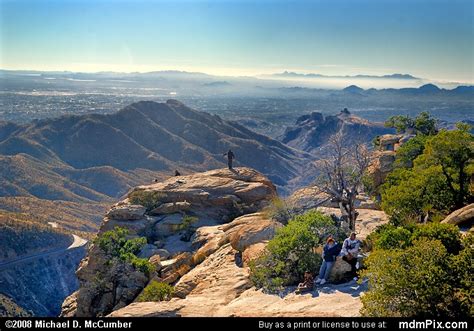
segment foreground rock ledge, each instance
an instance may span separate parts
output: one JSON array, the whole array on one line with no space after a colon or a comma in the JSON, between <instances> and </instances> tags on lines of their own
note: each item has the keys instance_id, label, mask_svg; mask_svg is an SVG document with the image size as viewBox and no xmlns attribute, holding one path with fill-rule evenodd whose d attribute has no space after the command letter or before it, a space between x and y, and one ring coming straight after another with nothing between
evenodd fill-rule
<instances>
[{"instance_id":1,"label":"foreground rock ledge","mask_svg":"<svg viewBox=\"0 0 474 331\"><path fill-rule=\"evenodd\" d=\"M107 267L107 258L99 248L93 245L89 249L88 256L82 261L77 273L80 284L79 290L65 300L62 316L101 316L126 306L135 299L150 280L154 279L174 284L199 264L205 266L215 260L233 258L233 253L227 257L226 253L234 247L241 250L240 254L249 246L272 238L276 230L281 224L265 219L264 215L256 213L266 206L277 195L275 186L263 175L251 168L236 168L231 170L227 169L220 169L184 176L176 176L159 183L137 187L132 193L137 193L139 197L153 197L153 208L141 206L141 200L127 198L113 206L106 215L98 235L119 226L126 228L131 236L141 236L147 238L148 243L139 256L149 258L157 267L157 273L149 277L131 268L116 269ZM200 288L190 274L187 279L191 279L181 292L184 297L195 288ZM224 280L228 268L223 266L209 272L209 276L220 274ZM249 288L247 275L231 270L232 277L241 274L247 285L242 284L242 290ZM189 224L188 216L193 216L193 222ZM206 233L205 228L213 229L210 233ZM188 235L194 231L195 235Z\"/></svg>"}]
</instances>

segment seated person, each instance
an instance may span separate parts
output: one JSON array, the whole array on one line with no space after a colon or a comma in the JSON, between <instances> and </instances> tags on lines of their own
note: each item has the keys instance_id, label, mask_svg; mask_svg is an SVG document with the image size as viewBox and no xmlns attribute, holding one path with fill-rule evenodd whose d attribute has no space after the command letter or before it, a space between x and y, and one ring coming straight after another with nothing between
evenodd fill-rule
<instances>
[{"instance_id":1,"label":"seated person","mask_svg":"<svg viewBox=\"0 0 474 331\"><path fill-rule=\"evenodd\" d=\"M312 290L314 285L313 278L312 274L308 271L307 270L304 274L304 281L298 285L296 292L299 293L305 291L310 291Z\"/></svg>"},{"instance_id":2,"label":"seated person","mask_svg":"<svg viewBox=\"0 0 474 331\"><path fill-rule=\"evenodd\" d=\"M321 285L325 284L329 277L332 268L341 250L339 246L335 241L331 235L327 240L327 241L323 248L323 256L322 254L323 260L320 269L318 279L316 280L316 284L321 284Z\"/></svg>"},{"instance_id":3,"label":"seated person","mask_svg":"<svg viewBox=\"0 0 474 331\"><path fill-rule=\"evenodd\" d=\"M360 241L356 237L356 233L353 231L348 239L347 237L344 241L341 253L342 259L351 265L351 276L354 280L358 280L357 273L358 255L360 247Z\"/></svg>"}]
</instances>

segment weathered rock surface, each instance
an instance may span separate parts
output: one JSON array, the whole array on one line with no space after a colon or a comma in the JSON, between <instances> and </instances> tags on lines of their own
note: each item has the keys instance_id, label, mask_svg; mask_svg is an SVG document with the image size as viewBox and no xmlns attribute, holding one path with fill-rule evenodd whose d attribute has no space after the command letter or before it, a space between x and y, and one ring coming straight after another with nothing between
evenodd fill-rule
<instances>
[{"instance_id":1,"label":"weathered rock surface","mask_svg":"<svg viewBox=\"0 0 474 331\"><path fill-rule=\"evenodd\" d=\"M268 241L264 241L259 243L253 244L249 246L244 250L242 254L242 258L243 266L245 267L249 266L249 263L265 254L266 248Z\"/></svg>"},{"instance_id":2,"label":"weathered rock surface","mask_svg":"<svg viewBox=\"0 0 474 331\"><path fill-rule=\"evenodd\" d=\"M367 288L366 284L360 285L353 281L341 284L327 284L304 295L298 295L293 293L294 288L288 288L288 292L281 296L264 293L251 287L248 278L248 262L260 256L265 250L267 241L263 241L247 246L242 254L243 267L239 262L239 252L226 239L233 234L233 230L246 223L245 219L259 217L254 214L241 217L228 224L218 226L199 228L194 237L195 243L202 245L200 249L211 245L210 254L203 254L203 261L179 280L175 285L177 297L167 302L135 303L114 312L109 316L260 316L360 316L361 303L360 296ZM388 217L381 211L359 209L359 218L356 224L359 240L364 238L377 226L386 222ZM339 258L331 274L330 282L339 282L350 270L350 265ZM321 211L327 214L338 213L340 209L321 207Z\"/></svg>"},{"instance_id":3,"label":"weathered rock surface","mask_svg":"<svg viewBox=\"0 0 474 331\"><path fill-rule=\"evenodd\" d=\"M189 211L191 207L191 204L185 201L181 201L183 202L168 203L164 203L156 208L155 208L149 212L153 215L166 214L170 214Z\"/></svg>"},{"instance_id":4,"label":"weathered rock surface","mask_svg":"<svg viewBox=\"0 0 474 331\"><path fill-rule=\"evenodd\" d=\"M320 207L337 208L339 207L337 203L332 201L330 196L325 193L320 191L317 187L313 186L308 186L310 187L305 187L296 191L286 199L286 203L288 208L294 212L298 213L302 213L311 209ZM367 209L379 209L378 205L372 200L368 196L358 195L356 198L355 204L356 208Z\"/></svg>"},{"instance_id":5,"label":"weathered rock surface","mask_svg":"<svg viewBox=\"0 0 474 331\"><path fill-rule=\"evenodd\" d=\"M106 215L109 219L120 220L137 220L143 218L144 214L145 214L146 208L140 205L117 205L110 210Z\"/></svg>"},{"instance_id":6,"label":"weathered rock surface","mask_svg":"<svg viewBox=\"0 0 474 331\"><path fill-rule=\"evenodd\" d=\"M142 272L135 270L130 264L115 263L110 260L98 246L92 245L87 256L81 263L76 273L80 283L80 289L74 294L76 301L76 310L73 314L72 310L63 311L63 314L73 315L78 317L101 316L111 311L125 306L132 301L139 294L149 281L149 277ZM71 301L68 306L73 306L72 301L75 299L70 297L67 300Z\"/></svg>"},{"instance_id":7,"label":"weathered rock surface","mask_svg":"<svg viewBox=\"0 0 474 331\"><path fill-rule=\"evenodd\" d=\"M395 162L396 152L402 145L415 136L415 134L407 133L405 134L386 134L378 137L378 146L376 151L372 153L372 161L369 167L368 172L372 179L375 188L377 188L384 183L386 177L393 169L393 163Z\"/></svg>"},{"instance_id":8,"label":"weathered rock surface","mask_svg":"<svg viewBox=\"0 0 474 331\"><path fill-rule=\"evenodd\" d=\"M182 287L196 287L193 293L197 293L214 279L210 270L225 281L225 270L220 270L220 257L235 255L218 251L227 244L228 250L234 250L230 244L243 251L249 246L271 238L280 224L264 218L262 214L252 214L266 206L276 195L275 186L264 176L252 169L246 168L237 168L233 170L221 169L185 176L176 176L162 182L139 187L133 192L138 192L143 197L156 199L153 203L156 207L147 213L145 207L131 203L129 197L116 204L107 214L99 231L99 235L118 226L128 229L130 237L139 236L146 237L148 243L138 255L147 259L157 267L156 273L148 276L126 264L111 264L109 259L99 247L92 245L86 258L82 261L77 273L80 284L79 291L67 299L63 314L79 316L102 316L132 303L151 279L171 284L178 283ZM204 278L195 278L200 272L204 273L209 272ZM216 300L222 300L216 293ZM235 219L231 224L224 224ZM158 243L161 248L151 243ZM181 290L176 293L186 293Z\"/></svg>"},{"instance_id":9,"label":"weathered rock surface","mask_svg":"<svg viewBox=\"0 0 474 331\"><path fill-rule=\"evenodd\" d=\"M268 219L261 213L254 213L237 218L232 222L222 227L223 230L229 238L230 243L234 249L241 252L245 251L247 247L273 238L277 229L283 226L281 223Z\"/></svg>"},{"instance_id":10,"label":"weathered rock surface","mask_svg":"<svg viewBox=\"0 0 474 331\"><path fill-rule=\"evenodd\" d=\"M110 316L358 316L361 306L360 295L366 288L353 282L339 285L329 285L304 295L295 295L291 287L283 296L266 294L253 288L249 278L249 262L264 254L267 244L283 224L268 218L267 214L259 211L275 196L274 187L266 178L251 170L239 168L236 173L223 169L200 174L171 178L165 182L141 187L138 190L157 192L160 200L152 215L146 212L141 219L129 220L130 224L143 222L142 227L136 233L147 237L149 244L142 252L158 269L148 280L133 270L104 269L104 258L94 245L78 271L81 287L75 296L77 309L74 314L74 295L65 304L63 314L79 316L90 316L106 314ZM174 285L176 297L164 302L134 302L139 294L151 279ZM381 211L358 208L359 216L356 226L359 239L363 239L377 226L387 221L386 215ZM333 281L337 281L339 276L350 270L350 266L341 259L334 269ZM196 221L189 224L179 223L185 213L175 208L178 203L186 203L186 215L196 217ZM319 207L322 213L339 215L339 208ZM100 291L95 281L97 272L107 280ZM159 247L165 247L169 254L161 254ZM107 217L104 227L112 220ZM191 229L193 233L189 237L185 236ZM125 200L120 204L127 205L129 200Z\"/></svg>"},{"instance_id":11,"label":"weathered rock surface","mask_svg":"<svg viewBox=\"0 0 474 331\"><path fill-rule=\"evenodd\" d=\"M185 317L230 316L262 317L267 316L359 316L359 311L362 306L359 295L366 288L353 282L340 285L329 285L304 295L293 294L293 288L289 288L287 293L282 296L263 293L252 288L248 276L248 268L239 267L236 263L236 252L230 244L226 244L207 259L183 277L176 285L176 289L178 297L166 302L153 302L133 303L126 307L113 312L108 316L117 317L128 317L141 316L150 317L181 316Z\"/></svg>"},{"instance_id":12,"label":"weathered rock surface","mask_svg":"<svg viewBox=\"0 0 474 331\"><path fill-rule=\"evenodd\" d=\"M375 187L378 187L384 183L386 177L393 169L393 164L395 160L396 152L391 150L385 151L375 151L372 155L372 161L368 169L368 172L372 179Z\"/></svg>"},{"instance_id":13,"label":"weathered rock surface","mask_svg":"<svg viewBox=\"0 0 474 331\"><path fill-rule=\"evenodd\" d=\"M473 203L455 211L448 215L442 222L443 223L452 224L463 227L472 227L474 222L474 203Z\"/></svg>"},{"instance_id":14,"label":"weathered rock surface","mask_svg":"<svg viewBox=\"0 0 474 331\"><path fill-rule=\"evenodd\" d=\"M370 233L374 231L377 226L388 223L388 218L385 212L377 210L365 209L356 209L359 214L355 224L356 228L357 238L361 240L365 239ZM339 208L318 207L318 210L327 215L335 214L337 216L341 217L341 212Z\"/></svg>"},{"instance_id":15,"label":"weathered rock surface","mask_svg":"<svg viewBox=\"0 0 474 331\"><path fill-rule=\"evenodd\" d=\"M329 276L329 281L332 283L337 283L346 279L348 274L351 272L351 268L350 264L343 260L342 257L338 257L333 267Z\"/></svg>"}]
</instances>

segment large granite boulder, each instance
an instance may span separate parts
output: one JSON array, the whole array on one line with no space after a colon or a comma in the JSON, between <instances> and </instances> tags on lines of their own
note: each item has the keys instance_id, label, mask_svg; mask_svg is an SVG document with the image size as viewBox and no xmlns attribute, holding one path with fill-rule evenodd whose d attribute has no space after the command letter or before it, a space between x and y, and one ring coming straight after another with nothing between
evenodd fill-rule
<instances>
[{"instance_id":1,"label":"large granite boulder","mask_svg":"<svg viewBox=\"0 0 474 331\"><path fill-rule=\"evenodd\" d=\"M441 223L453 224L458 226L465 227L471 227L473 226L474 216L474 203L473 203L455 211L448 215Z\"/></svg>"},{"instance_id":2,"label":"large granite boulder","mask_svg":"<svg viewBox=\"0 0 474 331\"><path fill-rule=\"evenodd\" d=\"M266 218L263 213L255 213L253 214L245 215L238 218L232 222L223 226L222 229L226 234L233 248L238 251L243 252L248 247L255 244L272 239L275 235L277 229L283 226L281 223Z\"/></svg>"},{"instance_id":3,"label":"large granite boulder","mask_svg":"<svg viewBox=\"0 0 474 331\"><path fill-rule=\"evenodd\" d=\"M134 205L130 204L128 205L117 205L110 209L110 210L106 215L107 218L117 220L137 220L143 218L146 210L145 206L138 205Z\"/></svg>"}]
</instances>

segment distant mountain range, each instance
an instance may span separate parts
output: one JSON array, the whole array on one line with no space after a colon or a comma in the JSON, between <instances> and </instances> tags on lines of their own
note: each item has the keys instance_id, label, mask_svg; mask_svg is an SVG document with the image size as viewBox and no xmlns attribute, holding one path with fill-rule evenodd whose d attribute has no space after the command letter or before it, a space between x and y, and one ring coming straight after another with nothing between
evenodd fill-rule
<instances>
[{"instance_id":1,"label":"distant mountain range","mask_svg":"<svg viewBox=\"0 0 474 331\"><path fill-rule=\"evenodd\" d=\"M92 83L100 81L128 82L138 84L152 81L156 82L167 83L166 87L171 88L170 83L178 84L183 87L197 89L201 86L220 88L232 86L236 89L243 88L253 88L257 86L272 87L286 87L293 82L299 82L302 87L316 87L326 89L339 89L342 83L374 87L386 87L401 88L405 86L411 87L435 83L444 86L453 87L464 84L453 82L437 82L407 74L397 73L382 75L370 75L366 74L350 75L327 75L316 73L301 73L285 71L279 73L263 74L252 76L221 76L198 72L191 72L175 70L169 70L145 72L132 72L128 73L118 72L99 72L89 73L85 72L18 70L0 70L0 78L12 80L22 77L26 79L47 79L51 84L55 80L70 80L78 82L87 82Z\"/></svg>"},{"instance_id":2,"label":"distant mountain range","mask_svg":"<svg viewBox=\"0 0 474 331\"><path fill-rule=\"evenodd\" d=\"M0 177L2 182L0 196L21 196L86 203L112 201L128 191L130 187L164 176L173 174L175 169L185 172L204 170L226 166L224 154L230 147L236 155L236 164L252 167L264 173L284 191L292 185L311 156L288 147L277 141L249 130L237 123L223 120L218 116L196 111L175 100L164 103L148 102L137 102L111 115L99 115L67 116L53 119L34 121L30 124L20 125L6 122L0 123Z\"/></svg>"},{"instance_id":3,"label":"distant mountain range","mask_svg":"<svg viewBox=\"0 0 474 331\"><path fill-rule=\"evenodd\" d=\"M376 89L372 88L368 89L364 89L356 85L351 85L346 87L341 91L352 93L366 93L388 92L397 93L404 94L402 93L417 94L431 94L440 92L443 93L447 93L451 95L457 95L472 94L474 97L474 86L458 86L452 89L444 89L440 88L434 84L428 83L430 84L425 84L417 88L402 88L396 89L392 88L382 89Z\"/></svg>"},{"instance_id":4,"label":"distant mountain range","mask_svg":"<svg viewBox=\"0 0 474 331\"><path fill-rule=\"evenodd\" d=\"M393 79L416 80L421 80L421 78L415 77L409 74L403 74L397 73L386 75L365 75L361 74L357 75L327 75L312 73L307 74L285 71L281 73L277 73L266 75L261 75L264 77L269 77L292 78L356 78L379 79Z\"/></svg>"}]
</instances>

